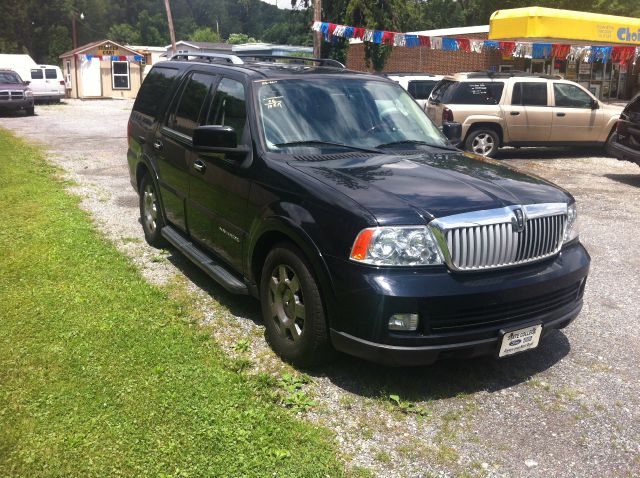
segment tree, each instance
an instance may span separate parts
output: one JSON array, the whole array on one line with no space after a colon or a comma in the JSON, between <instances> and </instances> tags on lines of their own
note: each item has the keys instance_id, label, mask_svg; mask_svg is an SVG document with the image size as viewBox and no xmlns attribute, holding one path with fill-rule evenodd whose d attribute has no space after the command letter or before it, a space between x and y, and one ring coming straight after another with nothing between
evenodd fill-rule
<instances>
[{"instance_id":1,"label":"tree","mask_svg":"<svg viewBox=\"0 0 640 478\"><path fill-rule=\"evenodd\" d=\"M112 26L107 33L107 37L111 40L126 45L139 45L141 40L139 32L135 28L130 25L125 23L121 23Z\"/></svg>"},{"instance_id":2,"label":"tree","mask_svg":"<svg viewBox=\"0 0 640 478\"><path fill-rule=\"evenodd\" d=\"M202 42L221 43L222 40L219 34L208 27L200 27L193 31L189 37L190 40Z\"/></svg>"},{"instance_id":3,"label":"tree","mask_svg":"<svg viewBox=\"0 0 640 478\"><path fill-rule=\"evenodd\" d=\"M227 39L227 43L231 44L235 44L254 43L258 41L254 38L250 37L246 34L242 33L231 33Z\"/></svg>"}]
</instances>

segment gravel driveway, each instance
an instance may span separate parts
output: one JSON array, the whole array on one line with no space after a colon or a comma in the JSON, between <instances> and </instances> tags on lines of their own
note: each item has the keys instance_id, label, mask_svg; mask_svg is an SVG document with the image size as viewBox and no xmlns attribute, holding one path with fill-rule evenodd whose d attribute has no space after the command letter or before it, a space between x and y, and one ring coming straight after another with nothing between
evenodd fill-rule
<instances>
[{"instance_id":1,"label":"gravel driveway","mask_svg":"<svg viewBox=\"0 0 640 478\"><path fill-rule=\"evenodd\" d=\"M444 361L428 367L408 369L385 368L345 356L323 370L314 372L304 390L317 404L299 415L334 430L345 460L355 467L366 467L379 477L486 476L527 477L640 477L640 178L640 167L604 157L599 150L522 149L502 151L502 160L560 184L576 196L581 216L581 237L593 259L583 312L571 326L548 337L537 351L503 360ZM0 117L0 126L10 129L29 140L43 144L74 185L70 189L82 198L82 207L91 213L100 230L134 261L148 279L174 293L189 293L199 316L230 355L250 360L250 370L278 375L289 369L265 346L257 301L227 294L176 252L155 250L145 244L138 218L137 196L130 186L126 163L126 124L131 105L129 100L82 101L67 101L66 105L36 106L36 117Z\"/></svg>"}]
</instances>

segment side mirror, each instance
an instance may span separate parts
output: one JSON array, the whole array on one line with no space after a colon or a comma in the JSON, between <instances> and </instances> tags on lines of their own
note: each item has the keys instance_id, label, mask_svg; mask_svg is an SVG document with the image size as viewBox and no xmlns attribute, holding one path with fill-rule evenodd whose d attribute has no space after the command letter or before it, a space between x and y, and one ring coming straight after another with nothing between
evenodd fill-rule
<instances>
[{"instance_id":1,"label":"side mirror","mask_svg":"<svg viewBox=\"0 0 640 478\"><path fill-rule=\"evenodd\" d=\"M595 99L591 99L591 101L590 106L592 110L600 109L599 108L599 102Z\"/></svg>"},{"instance_id":2,"label":"side mirror","mask_svg":"<svg viewBox=\"0 0 640 478\"><path fill-rule=\"evenodd\" d=\"M23 81L23 84L26 86L30 85L31 81Z\"/></svg>"},{"instance_id":3,"label":"side mirror","mask_svg":"<svg viewBox=\"0 0 640 478\"><path fill-rule=\"evenodd\" d=\"M442 125L442 131L444 135L448 138L451 144L456 145L461 142L462 129L462 125L458 122L444 122Z\"/></svg>"},{"instance_id":4,"label":"side mirror","mask_svg":"<svg viewBox=\"0 0 640 478\"><path fill-rule=\"evenodd\" d=\"M211 125L197 127L194 131L192 139L194 149L198 151L217 150L233 149L237 148L237 134L234 128L229 126Z\"/></svg>"}]
</instances>

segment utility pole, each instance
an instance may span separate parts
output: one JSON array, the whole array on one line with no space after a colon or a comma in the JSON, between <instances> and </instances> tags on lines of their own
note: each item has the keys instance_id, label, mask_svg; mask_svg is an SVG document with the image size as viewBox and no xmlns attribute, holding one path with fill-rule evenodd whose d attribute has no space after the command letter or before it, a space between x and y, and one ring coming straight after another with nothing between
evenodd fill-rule
<instances>
[{"instance_id":1,"label":"utility pole","mask_svg":"<svg viewBox=\"0 0 640 478\"><path fill-rule=\"evenodd\" d=\"M165 5L167 16L169 31L171 40L172 48L172 54L176 55L176 42L174 29L169 0L165 0Z\"/></svg>"},{"instance_id":2,"label":"utility pole","mask_svg":"<svg viewBox=\"0 0 640 478\"><path fill-rule=\"evenodd\" d=\"M313 41L313 53L315 58L321 58L321 52L322 32L314 32ZM314 0L314 9L313 18L314 22L317 21L321 21L322 15L322 0Z\"/></svg>"},{"instance_id":3,"label":"utility pole","mask_svg":"<svg viewBox=\"0 0 640 478\"><path fill-rule=\"evenodd\" d=\"M76 16L75 12L71 14L72 26L72 41L73 49L74 51L77 47L77 41L76 20Z\"/></svg>"}]
</instances>

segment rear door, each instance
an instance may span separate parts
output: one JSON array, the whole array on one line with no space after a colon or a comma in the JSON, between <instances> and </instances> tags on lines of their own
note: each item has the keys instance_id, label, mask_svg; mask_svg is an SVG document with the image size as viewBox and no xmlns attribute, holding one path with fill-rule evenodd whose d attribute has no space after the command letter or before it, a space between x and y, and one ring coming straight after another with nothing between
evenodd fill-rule
<instances>
[{"instance_id":1,"label":"rear door","mask_svg":"<svg viewBox=\"0 0 640 478\"><path fill-rule=\"evenodd\" d=\"M194 151L191 155L190 176L190 191L188 205L188 223L191 236L218 255L238 271L242 271L242 248L249 225L246 212L250 183L245 165L248 156L225 153L211 153L201 154ZM230 126L234 128L238 137L238 145L251 146L251 138L247 121L247 97L245 85L238 79L223 77L211 99L207 114L202 124Z\"/></svg>"},{"instance_id":2,"label":"rear door","mask_svg":"<svg viewBox=\"0 0 640 478\"><path fill-rule=\"evenodd\" d=\"M64 94L64 82L61 73L59 79L58 72L59 69L52 67L47 67L44 69L45 83L45 89L47 94L55 97L59 96L61 92ZM60 84L62 81L62 85Z\"/></svg>"},{"instance_id":3,"label":"rear door","mask_svg":"<svg viewBox=\"0 0 640 478\"><path fill-rule=\"evenodd\" d=\"M458 82L451 80L441 80L433 89L426 104L426 111L429 118L438 126L442 126L442 119L443 99L447 98L449 90L453 88Z\"/></svg>"},{"instance_id":4,"label":"rear door","mask_svg":"<svg viewBox=\"0 0 640 478\"><path fill-rule=\"evenodd\" d=\"M511 96L505 102L503 109L510 142L545 142L549 140L551 134L552 116L552 110L550 100L549 83L544 81L517 81L512 84Z\"/></svg>"},{"instance_id":5,"label":"rear door","mask_svg":"<svg viewBox=\"0 0 640 478\"><path fill-rule=\"evenodd\" d=\"M593 142L601 135L601 131L604 125L602 112L598 109L592 109L592 102L594 98L579 86L570 83L554 82L553 87L554 102L552 128L550 140L554 142Z\"/></svg>"},{"instance_id":6,"label":"rear door","mask_svg":"<svg viewBox=\"0 0 640 478\"><path fill-rule=\"evenodd\" d=\"M188 227L186 220L186 204L189 188L189 173L193 130L197 127L205 109L204 105L212 87L217 79L216 75L200 72L190 72L184 82L181 89L174 99L163 122L156 131L152 143L152 149L159 172L159 184L167 219L180 228L186 231Z\"/></svg>"},{"instance_id":7,"label":"rear door","mask_svg":"<svg viewBox=\"0 0 640 478\"><path fill-rule=\"evenodd\" d=\"M38 67L31 69L30 86L35 96L42 96L46 93L46 89L45 74L44 69Z\"/></svg>"}]
</instances>

